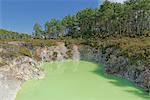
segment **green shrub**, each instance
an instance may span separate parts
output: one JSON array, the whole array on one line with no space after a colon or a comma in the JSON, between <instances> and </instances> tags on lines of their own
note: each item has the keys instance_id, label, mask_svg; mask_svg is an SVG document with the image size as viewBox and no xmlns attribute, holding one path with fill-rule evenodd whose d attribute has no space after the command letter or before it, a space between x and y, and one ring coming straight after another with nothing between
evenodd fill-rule
<instances>
[{"instance_id":1,"label":"green shrub","mask_svg":"<svg viewBox=\"0 0 150 100\"><path fill-rule=\"evenodd\" d=\"M32 54L30 50L25 47L19 47L19 52L22 56L23 55L27 56L32 57Z\"/></svg>"},{"instance_id":2,"label":"green shrub","mask_svg":"<svg viewBox=\"0 0 150 100\"><path fill-rule=\"evenodd\" d=\"M1 67L7 64L6 62L2 61L0 61L0 67Z\"/></svg>"}]
</instances>

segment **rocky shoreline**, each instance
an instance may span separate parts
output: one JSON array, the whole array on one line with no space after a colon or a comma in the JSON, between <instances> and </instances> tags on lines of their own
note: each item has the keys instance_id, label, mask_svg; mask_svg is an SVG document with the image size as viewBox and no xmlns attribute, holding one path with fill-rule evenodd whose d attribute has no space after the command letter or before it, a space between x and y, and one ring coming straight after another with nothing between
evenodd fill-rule
<instances>
[{"instance_id":1,"label":"rocky shoreline","mask_svg":"<svg viewBox=\"0 0 150 100\"><path fill-rule=\"evenodd\" d=\"M129 80L133 82L138 86L142 88L148 92L150 92L150 67L147 67L148 65L144 63L145 62L139 60L136 64L132 64L127 56L119 55L120 51L120 50L111 47L106 49L105 52L103 52L100 50L98 50L87 45L86 47L85 45L82 47L80 47L80 54L81 59L86 60L94 61L100 63L104 65L104 68L106 73L121 77Z\"/></svg>"},{"instance_id":2,"label":"rocky shoreline","mask_svg":"<svg viewBox=\"0 0 150 100\"><path fill-rule=\"evenodd\" d=\"M15 97L17 93L21 87L22 82L23 82L30 79L40 79L44 77L44 74L41 66L41 62L62 61L67 59L80 60L85 60L98 62L103 64L106 72L109 74L117 75L118 76L132 81L139 86L143 88L147 91L150 91L150 68L146 67L145 63L140 61L135 65L130 63L128 58L122 55L118 56L119 52L121 52L117 49L111 47L106 49L104 53L102 50L98 50L88 45L65 45L65 43L57 43L57 45L56 46L42 47L35 47L31 49L30 49L32 53L32 57L22 56L17 57L12 59L7 62L9 62L7 65L0 67L0 85L0 93L0 99L3 100L15 100ZM1 52L5 51L5 49L2 49ZM3 59L5 58L0 58Z\"/></svg>"},{"instance_id":3,"label":"rocky shoreline","mask_svg":"<svg viewBox=\"0 0 150 100\"><path fill-rule=\"evenodd\" d=\"M0 99L3 100L15 100L17 94L21 87L21 84L22 82L18 80L10 79L6 76L8 75L3 74L5 73L0 72Z\"/></svg>"},{"instance_id":4,"label":"rocky shoreline","mask_svg":"<svg viewBox=\"0 0 150 100\"><path fill-rule=\"evenodd\" d=\"M15 100L15 98L17 94L21 87L21 84L25 81L31 79L40 79L44 77L44 74L41 68L39 68L39 64L36 62L31 58L25 56L21 56L17 58L16 58L9 62L9 65L2 66L0 69L0 99L3 100Z\"/></svg>"}]
</instances>

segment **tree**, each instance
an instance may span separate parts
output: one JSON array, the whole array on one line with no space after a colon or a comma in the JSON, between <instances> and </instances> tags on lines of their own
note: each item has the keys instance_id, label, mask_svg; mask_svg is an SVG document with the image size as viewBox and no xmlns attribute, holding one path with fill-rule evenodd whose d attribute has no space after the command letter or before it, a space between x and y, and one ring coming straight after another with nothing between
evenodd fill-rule
<instances>
[{"instance_id":1,"label":"tree","mask_svg":"<svg viewBox=\"0 0 150 100\"><path fill-rule=\"evenodd\" d=\"M51 21L45 23L45 33L49 35L54 35L58 37L61 37L66 35L75 38L86 38L84 39L91 38L97 38L95 39L102 38L106 38L110 36L127 36L131 37L140 36L150 36L150 0L129 0L124 3L123 4L119 3L110 2L109 0L105 0L101 6L97 9L92 9L88 8L80 11L75 15L73 16L67 15L69 16L64 17L64 19L60 21L55 19L51 19Z\"/></svg>"},{"instance_id":2,"label":"tree","mask_svg":"<svg viewBox=\"0 0 150 100\"><path fill-rule=\"evenodd\" d=\"M76 20L76 18L77 17L73 16L68 15L67 17L66 15L62 21L62 26L63 24L64 28L65 35L71 35L72 33L72 35L76 33L77 33L78 24Z\"/></svg>"},{"instance_id":3,"label":"tree","mask_svg":"<svg viewBox=\"0 0 150 100\"><path fill-rule=\"evenodd\" d=\"M22 33L14 32L2 29L0 29L0 39L24 39L31 38L31 35Z\"/></svg>"},{"instance_id":4,"label":"tree","mask_svg":"<svg viewBox=\"0 0 150 100\"><path fill-rule=\"evenodd\" d=\"M42 34L43 30L42 32L42 27L39 25L41 24L35 23L34 28L33 27L34 31L33 36L36 38L40 38Z\"/></svg>"},{"instance_id":5,"label":"tree","mask_svg":"<svg viewBox=\"0 0 150 100\"><path fill-rule=\"evenodd\" d=\"M50 22L46 22L45 26L46 30L45 28L46 33L49 37L54 38L62 37L64 33L64 27L60 21L55 19L51 19L51 21Z\"/></svg>"},{"instance_id":6,"label":"tree","mask_svg":"<svg viewBox=\"0 0 150 100\"><path fill-rule=\"evenodd\" d=\"M79 11L76 16L78 22L78 26L80 29L80 35L81 33L80 37L82 34L83 38L86 34L87 38L89 35L90 37L93 31L92 27L95 23L94 19L95 15L95 10L91 9L84 9L86 10Z\"/></svg>"}]
</instances>

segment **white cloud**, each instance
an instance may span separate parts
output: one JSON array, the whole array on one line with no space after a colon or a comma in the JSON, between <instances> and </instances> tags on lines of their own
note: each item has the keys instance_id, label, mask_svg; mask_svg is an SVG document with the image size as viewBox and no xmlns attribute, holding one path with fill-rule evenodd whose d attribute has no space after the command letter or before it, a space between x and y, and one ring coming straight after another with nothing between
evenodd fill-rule
<instances>
[{"instance_id":1,"label":"white cloud","mask_svg":"<svg viewBox=\"0 0 150 100\"><path fill-rule=\"evenodd\" d=\"M127 0L110 0L108 1L115 2L122 3Z\"/></svg>"}]
</instances>

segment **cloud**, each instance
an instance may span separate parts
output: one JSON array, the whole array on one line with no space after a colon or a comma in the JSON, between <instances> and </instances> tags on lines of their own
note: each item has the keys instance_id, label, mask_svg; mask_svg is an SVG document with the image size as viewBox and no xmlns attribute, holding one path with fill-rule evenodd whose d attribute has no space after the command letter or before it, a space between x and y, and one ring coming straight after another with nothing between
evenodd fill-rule
<instances>
[{"instance_id":1,"label":"cloud","mask_svg":"<svg viewBox=\"0 0 150 100\"><path fill-rule=\"evenodd\" d=\"M122 3L127 0L110 0L108 1L115 2Z\"/></svg>"}]
</instances>

